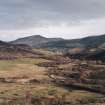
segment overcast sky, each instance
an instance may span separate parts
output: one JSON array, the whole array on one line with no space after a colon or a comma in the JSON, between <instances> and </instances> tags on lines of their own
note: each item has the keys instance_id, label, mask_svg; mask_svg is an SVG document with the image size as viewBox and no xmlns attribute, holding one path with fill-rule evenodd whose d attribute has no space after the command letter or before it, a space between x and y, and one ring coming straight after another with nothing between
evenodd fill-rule
<instances>
[{"instance_id":1,"label":"overcast sky","mask_svg":"<svg viewBox=\"0 0 105 105\"><path fill-rule=\"evenodd\" d=\"M84 36L94 35L105 34L105 0L0 0L0 40L12 40L17 38L26 36L39 34L48 37L62 37L68 39L66 38L72 39L70 38L86 37Z\"/></svg>"}]
</instances>

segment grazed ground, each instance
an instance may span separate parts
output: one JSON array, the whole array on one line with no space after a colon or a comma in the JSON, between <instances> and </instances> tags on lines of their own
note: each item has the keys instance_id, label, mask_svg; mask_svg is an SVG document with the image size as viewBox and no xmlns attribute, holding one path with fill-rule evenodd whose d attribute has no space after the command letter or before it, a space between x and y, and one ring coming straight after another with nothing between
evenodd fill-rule
<instances>
[{"instance_id":1,"label":"grazed ground","mask_svg":"<svg viewBox=\"0 0 105 105\"><path fill-rule=\"evenodd\" d=\"M36 65L39 63L46 62L51 62L51 61L44 59L32 59L26 58L28 59L21 59L10 61L0 61L0 76L1 80L4 79L8 80L4 82L0 82L0 103L6 102L6 101L15 99L18 100L25 101L22 99L25 99L25 94L29 91L31 92L33 97L43 97L56 96L61 98L61 97L65 96L65 100L68 102L71 102L76 104L79 103L88 103L89 101L92 102L96 102L102 99L104 100L105 97L104 96L99 94L93 93L87 91L83 91L77 90L67 89L63 87L61 87L52 83L48 73L48 69L44 67L40 67ZM63 68L70 67L72 68L72 63L68 64L59 65L59 68ZM32 80L32 82L28 82L31 80Z\"/></svg>"}]
</instances>

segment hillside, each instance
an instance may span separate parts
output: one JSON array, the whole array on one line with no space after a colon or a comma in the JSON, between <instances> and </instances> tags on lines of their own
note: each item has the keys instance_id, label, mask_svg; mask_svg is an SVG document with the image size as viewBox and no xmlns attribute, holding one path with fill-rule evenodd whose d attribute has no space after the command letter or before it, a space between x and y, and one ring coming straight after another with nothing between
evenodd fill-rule
<instances>
[{"instance_id":1,"label":"hillside","mask_svg":"<svg viewBox=\"0 0 105 105\"><path fill-rule=\"evenodd\" d=\"M29 58L36 57L40 55L40 53L33 51L32 47L28 46L30 45L20 44L12 44L1 41L0 42L0 59L7 59L7 60L19 58L23 58L24 57Z\"/></svg>"},{"instance_id":2,"label":"hillside","mask_svg":"<svg viewBox=\"0 0 105 105\"><path fill-rule=\"evenodd\" d=\"M100 105L104 105L105 101L105 85L104 87L105 79L105 64L102 63L98 64L97 62L91 61L86 61L71 59L61 56L50 54L48 58L48 56L42 59L41 57L37 58L22 58L14 60L0 60L0 105L51 105L97 105L98 102L99 104ZM40 52L44 52L41 49Z\"/></svg>"},{"instance_id":3,"label":"hillside","mask_svg":"<svg viewBox=\"0 0 105 105\"><path fill-rule=\"evenodd\" d=\"M16 40L11 42L11 43L16 44L26 44L31 46L35 48L55 48L59 49L70 48L87 48L91 49L92 48L96 48L100 47L104 48L105 44L105 35L94 36L82 38L80 39L75 39L67 40L60 38L48 38L38 35L35 35L27 37L23 38L20 38Z\"/></svg>"},{"instance_id":4,"label":"hillside","mask_svg":"<svg viewBox=\"0 0 105 105\"><path fill-rule=\"evenodd\" d=\"M21 57L23 56L30 57L34 57L40 55L40 49L38 52L38 49L34 50L32 49L38 48L42 48L42 51L44 51L43 48L50 48L51 50L53 49L58 51L63 50L66 55L73 58L80 59L84 59L100 60L104 60L105 53L104 55L105 49L105 35L96 36L86 37L81 39L65 40L61 38L46 38L42 36L38 35L34 35L29 37L21 38L11 42L12 43L8 43L1 41L0 42L0 51L1 57L0 55L1 60L3 58L9 57L10 59L13 55L13 58ZM30 47L31 46L33 47Z\"/></svg>"},{"instance_id":5,"label":"hillside","mask_svg":"<svg viewBox=\"0 0 105 105\"><path fill-rule=\"evenodd\" d=\"M87 59L91 59L96 60L94 59L100 60L104 60L103 56L105 55L103 52L105 52L104 50L105 48L105 35L94 36L88 37L83 38L79 39L66 40L61 38L46 38L42 36L38 35L34 35L34 36L27 37L18 39L14 41L13 41L10 43L17 44L26 44L32 46L34 48L48 48L55 51L62 52L67 54L69 52L68 56L69 55L71 57L81 59L79 58L83 59L85 58Z\"/></svg>"},{"instance_id":6,"label":"hillside","mask_svg":"<svg viewBox=\"0 0 105 105\"><path fill-rule=\"evenodd\" d=\"M53 43L54 42L49 42L44 45L41 46L43 47L47 47L52 48L56 47L57 48L62 48L60 49L65 48L90 48L88 49L93 48L97 48L101 46L104 48L105 39L105 35L101 35L99 36L95 36L87 37L79 39L68 40L58 41L57 41Z\"/></svg>"},{"instance_id":7,"label":"hillside","mask_svg":"<svg viewBox=\"0 0 105 105\"><path fill-rule=\"evenodd\" d=\"M11 42L11 43L16 44L26 44L36 48L42 47L41 46L46 43L50 42L54 43L52 42L63 40L62 38L48 38L38 35L34 35L32 36L27 37L23 38L20 38L16 40Z\"/></svg>"},{"instance_id":8,"label":"hillside","mask_svg":"<svg viewBox=\"0 0 105 105\"><path fill-rule=\"evenodd\" d=\"M35 48L29 46L29 45L18 43L20 44L13 44L0 41L0 96L0 105L27 105L25 104L32 105L94 105L98 103L100 104L98 105L104 105L105 101L105 62L103 62L105 58L104 41L104 36L98 36L97 38L89 37L81 39L69 40L58 41L50 42L42 44L41 45L42 48ZM57 50L61 49L66 48L69 55L64 55L60 53L55 53L49 50L43 49L44 48L52 48L50 49L56 48ZM95 43L93 47L88 46L93 42ZM49 47L50 43L55 44L55 46ZM46 45L48 47L43 47Z\"/></svg>"}]
</instances>

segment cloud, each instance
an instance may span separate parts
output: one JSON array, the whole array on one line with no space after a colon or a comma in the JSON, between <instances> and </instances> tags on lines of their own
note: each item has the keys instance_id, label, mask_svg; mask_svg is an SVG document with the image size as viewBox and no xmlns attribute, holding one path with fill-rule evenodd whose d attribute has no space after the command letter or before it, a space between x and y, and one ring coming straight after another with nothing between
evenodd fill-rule
<instances>
[{"instance_id":1,"label":"cloud","mask_svg":"<svg viewBox=\"0 0 105 105\"><path fill-rule=\"evenodd\" d=\"M86 20L98 18L105 17L105 8L104 3L105 5L105 0L78 0L80 1L74 0L7 0L0 0L0 29L23 29L33 27L42 27L52 25L56 25L56 24L60 25L63 23L67 23L70 25L77 24L84 20Z\"/></svg>"},{"instance_id":2,"label":"cloud","mask_svg":"<svg viewBox=\"0 0 105 105\"><path fill-rule=\"evenodd\" d=\"M18 33L25 31L27 32L25 33L32 33L33 31L31 32L26 30L35 30L39 29L40 31L37 32L41 33L42 31L41 29L48 29L53 26L52 31L57 27L60 28L57 30L60 30L61 27L64 26L68 29L73 29L67 34L72 34L72 31L73 31L75 26L76 31L75 34L81 33L81 27L86 30L85 32L86 34L88 30L87 26L88 28L90 25L91 34L94 30L94 33L99 33L103 32L98 25L98 24L103 25L101 21L101 23L98 21L97 23L97 20L105 21L105 8L104 3L105 5L105 0L0 0L0 29L1 33L5 32L6 31L11 33L13 32L14 34L14 31ZM91 23L94 21L95 25ZM43 31L43 33L47 33L44 30ZM64 32L65 35L68 31L66 32ZM78 33L78 29L80 29L79 31ZM95 28L96 26L97 28L97 29ZM36 31L33 32L36 33ZM97 30L98 28L98 32ZM53 34L53 32L51 33ZM48 32L47 34L49 34Z\"/></svg>"}]
</instances>

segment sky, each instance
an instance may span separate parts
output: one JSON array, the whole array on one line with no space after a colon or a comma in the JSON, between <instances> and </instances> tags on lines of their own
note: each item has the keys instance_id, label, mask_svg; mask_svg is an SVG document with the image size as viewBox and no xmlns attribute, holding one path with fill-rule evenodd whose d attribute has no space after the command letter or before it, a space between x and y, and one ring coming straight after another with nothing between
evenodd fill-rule
<instances>
[{"instance_id":1,"label":"sky","mask_svg":"<svg viewBox=\"0 0 105 105\"><path fill-rule=\"evenodd\" d=\"M66 39L71 39L84 37L88 36L105 34L105 28L104 30L105 24L105 0L0 0L0 40L3 40L8 41L16 39L22 37L34 35L42 35L46 37L62 37Z\"/></svg>"}]
</instances>

